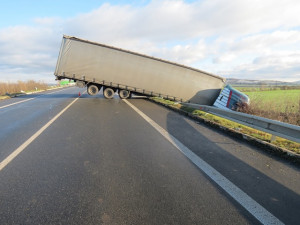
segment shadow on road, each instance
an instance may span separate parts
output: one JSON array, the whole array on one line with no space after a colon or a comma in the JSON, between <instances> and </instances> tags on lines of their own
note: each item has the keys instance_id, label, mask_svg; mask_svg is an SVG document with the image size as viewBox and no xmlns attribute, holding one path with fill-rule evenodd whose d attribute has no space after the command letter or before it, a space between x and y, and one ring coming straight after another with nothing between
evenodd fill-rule
<instances>
[{"instance_id":1,"label":"shadow on road","mask_svg":"<svg viewBox=\"0 0 300 225\"><path fill-rule=\"evenodd\" d=\"M271 169L269 163L273 160L281 160L276 157L271 156L261 150L253 146L248 146L243 140L236 140L228 136L222 132L210 127L204 126L205 131L204 135L188 123L184 117L174 112L169 112L167 116L167 131L201 158L213 167L229 180L254 199L261 199L258 203L275 215L281 220L289 224L297 224L300 219L299 209L300 207L300 195L260 171L263 166L265 171ZM259 166L260 170L249 164L248 162L256 157L260 157L259 154L263 154L262 161L258 162L253 162L254 165L262 162L265 164ZM241 154L244 157L238 158L231 153L234 148L237 151L249 151ZM253 154L248 152L253 150ZM218 133L218 137L214 136ZM267 172L272 173L272 171Z\"/></svg>"}]
</instances>

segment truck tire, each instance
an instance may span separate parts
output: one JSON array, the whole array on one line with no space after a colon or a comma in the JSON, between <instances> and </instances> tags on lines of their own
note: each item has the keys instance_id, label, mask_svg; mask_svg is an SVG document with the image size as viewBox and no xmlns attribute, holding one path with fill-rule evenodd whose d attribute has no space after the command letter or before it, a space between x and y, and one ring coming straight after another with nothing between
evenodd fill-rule
<instances>
[{"instance_id":1,"label":"truck tire","mask_svg":"<svg viewBox=\"0 0 300 225\"><path fill-rule=\"evenodd\" d=\"M130 91L122 89L121 88L118 92L119 96L121 99L125 99L130 98L131 94Z\"/></svg>"},{"instance_id":2,"label":"truck tire","mask_svg":"<svg viewBox=\"0 0 300 225\"><path fill-rule=\"evenodd\" d=\"M90 95L96 95L99 91L99 87L95 85L91 84L93 85L89 85L87 88L87 93Z\"/></svg>"},{"instance_id":3,"label":"truck tire","mask_svg":"<svg viewBox=\"0 0 300 225\"><path fill-rule=\"evenodd\" d=\"M109 87L106 87L105 89L104 87L103 94L106 99L112 99L114 97L115 91L111 88Z\"/></svg>"}]
</instances>

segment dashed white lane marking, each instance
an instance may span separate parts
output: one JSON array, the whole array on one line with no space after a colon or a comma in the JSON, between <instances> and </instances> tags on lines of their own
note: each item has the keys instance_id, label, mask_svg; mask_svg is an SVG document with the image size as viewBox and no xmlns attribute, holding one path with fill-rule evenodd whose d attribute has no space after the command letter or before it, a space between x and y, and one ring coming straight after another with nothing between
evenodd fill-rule
<instances>
[{"instance_id":1,"label":"dashed white lane marking","mask_svg":"<svg viewBox=\"0 0 300 225\"><path fill-rule=\"evenodd\" d=\"M253 199L234 184L222 175L220 173L194 153L177 139L161 127L155 122L136 107L126 100L124 99L122 100L126 103L143 118L153 127L165 138L189 159L200 169L218 185L258 220L263 224L283 224L281 221L263 207Z\"/></svg>"},{"instance_id":2,"label":"dashed white lane marking","mask_svg":"<svg viewBox=\"0 0 300 225\"><path fill-rule=\"evenodd\" d=\"M35 99L39 97L38 95L38 97L26 99L26 100L19 101L14 103L3 106L0 107L0 109L8 107L14 105L29 101ZM56 92L47 93L39 96L47 95L55 93L62 91L64 90L58 90L60 91L54 91Z\"/></svg>"},{"instance_id":3,"label":"dashed white lane marking","mask_svg":"<svg viewBox=\"0 0 300 225\"><path fill-rule=\"evenodd\" d=\"M6 158L0 163L0 171L4 168L16 157L29 145L41 134L56 120L69 108L81 97L78 97L74 100L67 106L61 111L53 118L46 124L41 128L26 141L20 146L15 150Z\"/></svg>"}]
</instances>

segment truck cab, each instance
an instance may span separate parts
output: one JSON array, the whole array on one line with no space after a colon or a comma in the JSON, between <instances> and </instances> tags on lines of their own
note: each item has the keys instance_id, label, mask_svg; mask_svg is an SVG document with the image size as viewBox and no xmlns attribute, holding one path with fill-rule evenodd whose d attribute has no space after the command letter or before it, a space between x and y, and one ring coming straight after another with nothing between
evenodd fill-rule
<instances>
[{"instance_id":1,"label":"truck cab","mask_svg":"<svg viewBox=\"0 0 300 225\"><path fill-rule=\"evenodd\" d=\"M224 109L234 110L235 111L240 106L250 105L250 100L248 96L245 94L235 89L229 85L226 85L216 100L213 105L216 107Z\"/></svg>"}]
</instances>

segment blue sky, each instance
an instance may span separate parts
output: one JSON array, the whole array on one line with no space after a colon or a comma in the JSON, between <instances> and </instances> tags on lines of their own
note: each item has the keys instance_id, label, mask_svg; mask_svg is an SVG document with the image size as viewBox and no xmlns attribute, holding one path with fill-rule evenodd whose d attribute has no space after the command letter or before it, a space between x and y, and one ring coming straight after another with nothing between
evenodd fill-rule
<instances>
[{"instance_id":1,"label":"blue sky","mask_svg":"<svg viewBox=\"0 0 300 225\"><path fill-rule=\"evenodd\" d=\"M185 1L181 0L105 1L87 0L83 1L45 0L12 0L1 2L0 15L0 81L12 81L33 79L49 82L54 81L53 74L55 67L61 39L64 34L71 35L97 42L103 43L180 63L228 78L293 81L300 80L300 20L298 20L300 9L300 0L201 0Z\"/></svg>"},{"instance_id":2,"label":"blue sky","mask_svg":"<svg viewBox=\"0 0 300 225\"><path fill-rule=\"evenodd\" d=\"M73 17L79 14L83 13L87 13L99 7L107 1L91 0L80 1L72 0L14 0L6 1L2 0L1 3L0 27L12 26L17 25L32 24L34 18L41 17L57 17L66 18ZM121 0L119 1L109 1L110 4L115 5L122 5L130 3L136 5L142 5L147 3L149 1L129 1Z\"/></svg>"}]
</instances>

